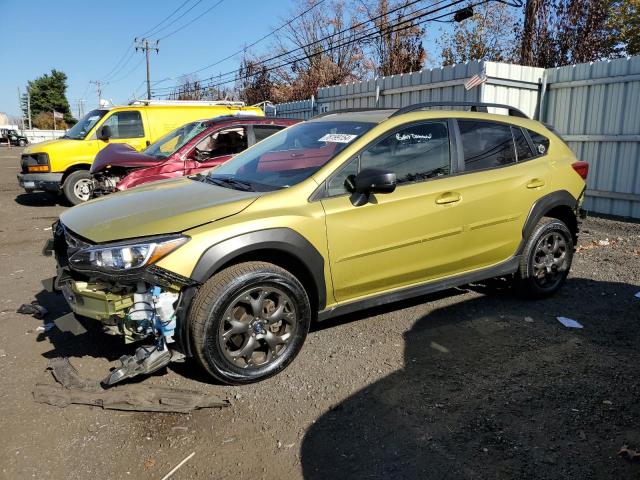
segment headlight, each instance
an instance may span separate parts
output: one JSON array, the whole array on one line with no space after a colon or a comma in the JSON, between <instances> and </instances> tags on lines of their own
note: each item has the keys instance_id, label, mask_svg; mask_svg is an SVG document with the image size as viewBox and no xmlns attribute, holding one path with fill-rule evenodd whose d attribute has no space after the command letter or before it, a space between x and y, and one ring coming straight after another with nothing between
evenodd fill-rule
<instances>
[{"instance_id":1,"label":"headlight","mask_svg":"<svg viewBox=\"0 0 640 480\"><path fill-rule=\"evenodd\" d=\"M109 272L118 272L136 269L156 262L188 241L188 236L174 236L154 239L147 242L95 246L78 251L69 258L70 265L77 270L99 270Z\"/></svg>"}]
</instances>

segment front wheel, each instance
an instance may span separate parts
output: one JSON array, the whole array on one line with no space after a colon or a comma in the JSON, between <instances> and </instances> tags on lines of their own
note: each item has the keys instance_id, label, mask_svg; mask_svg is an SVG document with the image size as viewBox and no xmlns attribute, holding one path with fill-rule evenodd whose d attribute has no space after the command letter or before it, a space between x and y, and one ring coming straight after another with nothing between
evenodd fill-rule
<instances>
[{"instance_id":1,"label":"front wheel","mask_svg":"<svg viewBox=\"0 0 640 480\"><path fill-rule=\"evenodd\" d=\"M92 183L93 183L91 174L87 171L83 170L79 170L71 173L66 179L63 185L62 191L67 201L74 206L87 201L91 198Z\"/></svg>"},{"instance_id":2,"label":"front wheel","mask_svg":"<svg viewBox=\"0 0 640 480\"><path fill-rule=\"evenodd\" d=\"M311 307L307 293L297 278L287 271L273 264L262 262L246 262L229 267L215 275L200 288L193 301L188 320L195 357L205 370L216 379L228 384L244 384L259 381L274 375L285 368L300 351L309 329L311 318Z\"/></svg>"},{"instance_id":3,"label":"front wheel","mask_svg":"<svg viewBox=\"0 0 640 480\"><path fill-rule=\"evenodd\" d=\"M553 294L562 286L570 270L574 251L573 237L565 223L557 219L544 217L536 226L525 246L521 259L519 269L515 276L516 288L524 295L535 298L542 298Z\"/></svg>"},{"instance_id":4,"label":"front wheel","mask_svg":"<svg viewBox=\"0 0 640 480\"><path fill-rule=\"evenodd\" d=\"M26 140L20 139L18 143L19 146L22 147L26 146L27 144Z\"/></svg>"}]
</instances>

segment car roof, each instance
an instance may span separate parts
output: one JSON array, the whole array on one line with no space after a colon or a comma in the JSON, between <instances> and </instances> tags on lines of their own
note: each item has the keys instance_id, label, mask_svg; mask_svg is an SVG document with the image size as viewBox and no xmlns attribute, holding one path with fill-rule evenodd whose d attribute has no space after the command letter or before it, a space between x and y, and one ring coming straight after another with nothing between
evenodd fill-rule
<instances>
[{"instance_id":1,"label":"car roof","mask_svg":"<svg viewBox=\"0 0 640 480\"><path fill-rule=\"evenodd\" d=\"M353 110L328 112L308 120L312 122L325 121L363 122L372 123L380 123L388 119L397 109L361 109L357 110Z\"/></svg>"}]
</instances>

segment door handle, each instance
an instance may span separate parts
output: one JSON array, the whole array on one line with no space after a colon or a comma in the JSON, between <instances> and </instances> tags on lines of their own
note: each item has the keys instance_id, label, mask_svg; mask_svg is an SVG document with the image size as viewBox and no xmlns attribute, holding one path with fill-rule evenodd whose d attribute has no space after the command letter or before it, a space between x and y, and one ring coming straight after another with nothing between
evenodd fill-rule
<instances>
[{"instance_id":1,"label":"door handle","mask_svg":"<svg viewBox=\"0 0 640 480\"><path fill-rule=\"evenodd\" d=\"M460 201L462 197L459 193L455 192L447 192L443 194L436 198L435 202L440 205L454 203Z\"/></svg>"},{"instance_id":2,"label":"door handle","mask_svg":"<svg viewBox=\"0 0 640 480\"><path fill-rule=\"evenodd\" d=\"M539 188L544 186L545 184L544 180L536 178L531 180L525 185L529 189Z\"/></svg>"}]
</instances>

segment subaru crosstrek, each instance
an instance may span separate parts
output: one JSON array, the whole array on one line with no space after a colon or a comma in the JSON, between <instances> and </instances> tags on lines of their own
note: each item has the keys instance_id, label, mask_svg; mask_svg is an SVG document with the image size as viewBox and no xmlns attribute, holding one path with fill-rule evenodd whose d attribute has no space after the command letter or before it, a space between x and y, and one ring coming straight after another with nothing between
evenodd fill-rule
<instances>
[{"instance_id":1,"label":"subaru crosstrek","mask_svg":"<svg viewBox=\"0 0 640 480\"><path fill-rule=\"evenodd\" d=\"M494 277L509 278L521 292L538 297L552 294L562 286L571 266L578 230L578 211L583 197L588 165L579 161L556 133L509 106L506 115L486 113L487 104L471 104L471 111L454 110L464 104L421 104L401 109L329 113L280 131L207 173L158 182L88 202L64 212L54 230L54 239L46 251L54 250L59 267L55 287L62 291L75 315L101 321L107 330L142 345L104 379L105 385L158 369L170 361L193 357L214 379L231 384L255 382L283 370L301 350L311 323L370 307Z\"/></svg>"}]
</instances>

